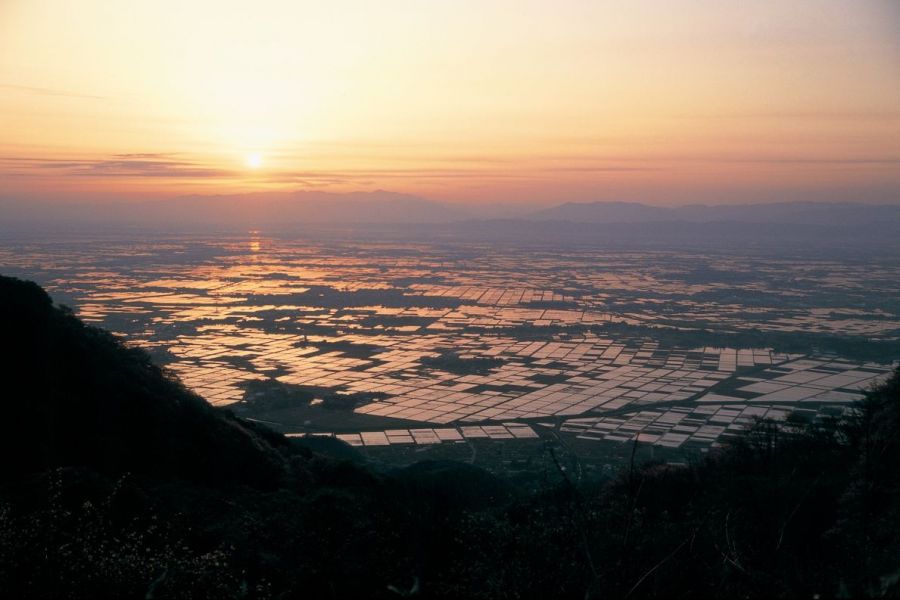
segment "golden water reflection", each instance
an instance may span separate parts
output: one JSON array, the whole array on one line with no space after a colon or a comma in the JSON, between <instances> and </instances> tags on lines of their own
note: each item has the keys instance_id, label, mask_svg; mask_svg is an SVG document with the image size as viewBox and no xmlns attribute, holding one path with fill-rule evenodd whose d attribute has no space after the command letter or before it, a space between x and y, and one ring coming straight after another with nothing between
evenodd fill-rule
<instances>
[{"instance_id":1,"label":"golden water reflection","mask_svg":"<svg viewBox=\"0 0 900 600\"><path fill-rule=\"evenodd\" d=\"M615 441L634 438L638 429L660 443L679 445L691 440L715 442L736 423L763 410L819 410L825 406L846 406L888 369L883 365L775 352L768 348L720 348L714 342L684 346L654 339L648 332L713 329L726 332L832 333L888 339L900 330L900 315L872 299L900 297L900 266L889 261L876 267L848 262L763 259L688 255L676 252L624 252L500 249L474 244L445 245L274 240L255 232L234 239L171 238L164 241L99 241L31 246L24 252L0 246L3 269L38 278L52 293L72 299L83 319L109 328L158 353L175 374L214 405L243 401L249 381L267 381L313 389L376 395L354 410L375 417L448 425L549 418L577 436Z\"/></svg>"}]
</instances>

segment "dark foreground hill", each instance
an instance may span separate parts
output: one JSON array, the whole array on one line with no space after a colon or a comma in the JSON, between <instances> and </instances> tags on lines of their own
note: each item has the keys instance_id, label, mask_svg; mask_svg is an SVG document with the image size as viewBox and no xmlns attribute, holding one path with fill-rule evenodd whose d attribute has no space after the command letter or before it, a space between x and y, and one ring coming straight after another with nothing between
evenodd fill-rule
<instances>
[{"instance_id":1,"label":"dark foreground hill","mask_svg":"<svg viewBox=\"0 0 900 600\"><path fill-rule=\"evenodd\" d=\"M628 466L621 474L603 483L570 479L563 473L522 488L464 464L424 463L393 473L381 473L318 453L207 405L137 352L59 308L34 284L0 277L3 358L0 445L0 598L642 598L898 596L900 584L900 373L871 393L848 422L786 431L761 422L733 447L683 469L654 464Z\"/></svg>"},{"instance_id":2,"label":"dark foreground hill","mask_svg":"<svg viewBox=\"0 0 900 600\"><path fill-rule=\"evenodd\" d=\"M212 483L241 482L274 487L286 473L285 439L251 427L226 413L215 411L201 398L193 394L152 364L143 351L125 348L107 332L86 326L65 310L54 307L48 295L34 283L4 278L0 279L0 318L3 346L9 351L2 367L4 392L3 419L0 423L0 453L16 459L0 461L0 474L7 477L63 466L90 465L105 474L133 472Z\"/></svg>"}]
</instances>

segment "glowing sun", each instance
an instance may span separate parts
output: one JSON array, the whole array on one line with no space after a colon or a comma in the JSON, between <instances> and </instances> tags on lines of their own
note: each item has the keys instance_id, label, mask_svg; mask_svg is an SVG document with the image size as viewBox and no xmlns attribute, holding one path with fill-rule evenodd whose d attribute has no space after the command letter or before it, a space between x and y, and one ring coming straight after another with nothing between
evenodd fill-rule
<instances>
[{"instance_id":1,"label":"glowing sun","mask_svg":"<svg viewBox=\"0 0 900 600\"><path fill-rule=\"evenodd\" d=\"M263 162L263 158L261 154L257 153L252 153L245 156L245 163L248 168L253 169L257 169L261 167Z\"/></svg>"}]
</instances>

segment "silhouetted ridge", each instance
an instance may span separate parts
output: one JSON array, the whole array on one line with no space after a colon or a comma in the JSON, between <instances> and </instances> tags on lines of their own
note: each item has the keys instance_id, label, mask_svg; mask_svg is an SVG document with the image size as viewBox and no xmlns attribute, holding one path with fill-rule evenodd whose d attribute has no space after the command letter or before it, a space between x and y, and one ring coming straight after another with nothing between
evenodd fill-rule
<instances>
[{"instance_id":1,"label":"silhouetted ridge","mask_svg":"<svg viewBox=\"0 0 900 600\"><path fill-rule=\"evenodd\" d=\"M287 447L284 438L252 427L223 411L217 411L151 362L144 350L128 348L107 332L84 324L67 309L54 306L48 294L34 283L0 276L0 313L2 317L2 346L11 351L3 366L3 419L0 428L0 452L16 459L0 461L4 476L19 475L59 466L87 466L112 474L130 471L214 483L275 484L286 470L286 459L276 446Z\"/></svg>"}]
</instances>

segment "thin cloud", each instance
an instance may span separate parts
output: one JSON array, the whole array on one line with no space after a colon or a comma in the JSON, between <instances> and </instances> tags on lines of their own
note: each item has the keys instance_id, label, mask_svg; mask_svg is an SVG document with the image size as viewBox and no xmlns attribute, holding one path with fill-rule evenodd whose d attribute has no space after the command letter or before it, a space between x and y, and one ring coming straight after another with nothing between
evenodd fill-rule
<instances>
[{"instance_id":1,"label":"thin cloud","mask_svg":"<svg viewBox=\"0 0 900 600\"><path fill-rule=\"evenodd\" d=\"M123 159L167 159L178 155L174 153L121 153L119 154L114 154L113 157Z\"/></svg>"},{"instance_id":2,"label":"thin cloud","mask_svg":"<svg viewBox=\"0 0 900 600\"><path fill-rule=\"evenodd\" d=\"M812 165L896 165L900 164L900 158L886 157L860 158L818 158L796 157L736 157L732 158L724 157L726 158L712 159L714 162L729 163L773 164Z\"/></svg>"},{"instance_id":3,"label":"thin cloud","mask_svg":"<svg viewBox=\"0 0 900 600\"><path fill-rule=\"evenodd\" d=\"M49 88L26 86L11 84L0 84L0 89L6 89L31 94L45 96L51 96L98 100L104 100L108 98L104 96L94 95Z\"/></svg>"},{"instance_id":4,"label":"thin cloud","mask_svg":"<svg viewBox=\"0 0 900 600\"><path fill-rule=\"evenodd\" d=\"M877 110L833 111L811 110L807 111L768 111L724 113L708 113L702 114L698 113L672 114L671 118L679 119L714 120L772 119L834 120L867 120L888 121L900 119L900 111Z\"/></svg>"},{"instance_id":5,"label":"thin cloud","mask_svg":"<svg viewBox=\"0 0 900 600\"><path fill-rule=\"evenodd\" d=\"M92 160L5 158L0 158L0 164L7 163L19 169L25 168L34 171L52 171L64 176L105 178L114 177L192 178L229 177L236 176L236 172L186 160L174 159L169 154L144 153L136 154L113 155L111 159Z\"/></svg>"},{"instance_id":6,"label":"thin cloud","mask_svg":"<svg viewBox=\"0 0 900 600\"><path fill-rule=\"evenodd\" d=\"M370 169L331 171L295 171L285 170L260 174L260 179L272 183L286 183L301 180L327 180L331 183L358 183L362 179L370 181L382 179L520 179L545 174L572 172L588 173L619 172L644 172L661 170L655 167L641 166L567 166L530 168L524 165L521 169L508 169L502 170L490 169L434 168Z\"/></svg>"}]
</instances>

